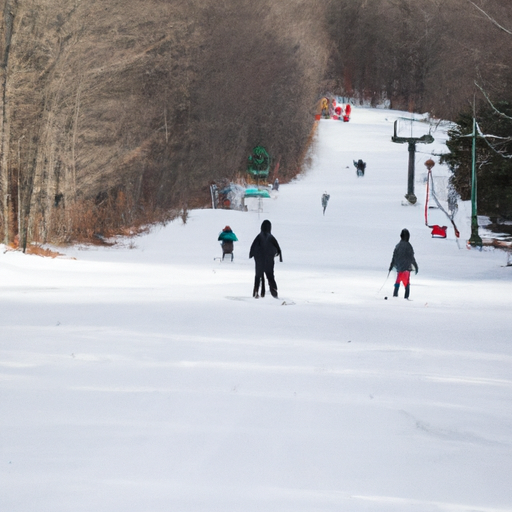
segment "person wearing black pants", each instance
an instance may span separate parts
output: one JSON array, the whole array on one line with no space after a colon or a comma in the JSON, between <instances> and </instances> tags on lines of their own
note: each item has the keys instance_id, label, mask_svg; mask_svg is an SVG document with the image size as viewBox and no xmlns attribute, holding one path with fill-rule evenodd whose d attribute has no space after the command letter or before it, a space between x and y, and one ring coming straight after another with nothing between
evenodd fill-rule
<instances>
[{"instance_id":1,"label":"person wearing black pants","mask_svg":"<svg viewBox=\"0 0 512 512\"><path fill-rule=\"evenodd\" d=\"M266 275L271 294L274 298L278 298L277 286L274 275L274 257L279 256L281 262L283 261L280 247L276 239L271 233L271 224L269 220L264 220L261 226L261 230L259 234L254 240L251 246L250 251L249 258L254 257L255 263L255 279L253 291L253 297L258 299L259 295L260 284L261 282L261 297L265 297L265 283L264 276Z\"/></svg>"}]
</instances>

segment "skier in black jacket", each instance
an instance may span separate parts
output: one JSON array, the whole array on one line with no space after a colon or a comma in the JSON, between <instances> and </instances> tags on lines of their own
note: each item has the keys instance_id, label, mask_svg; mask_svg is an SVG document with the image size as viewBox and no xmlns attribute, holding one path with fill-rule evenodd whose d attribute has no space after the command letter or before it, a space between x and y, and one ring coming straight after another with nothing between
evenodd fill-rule
<instances>
[{"instance_id":1,"label":"skier in black jacket","mask_svg":"<svg viewBox=\"0 0 512 512\"><path fill-rule=\"evenodd\" d=\"M255 279L253 293L254 298L259 298L258 291L261 283L261 297L265 297L265 287L264 274L266 275L272 296L278 298L277 289L277 285L274 276L274 258L278 255L282 263L282 256L280 247L276 239L271 233L271 224L269 220L264 220L261 226L261 231L252 244L250 250L249 258L254 257L255 263Z\"/></svg>"},{"instance_id":2,"label":"skier in black jacket","mask_svg":"<svg viewBox=\"0 0 512 512\"><path fill-rule=\"evenodd\" d=\"M417 275L418 271L418 266L414 254L413 248L409 241L410 237L410 233L407 229L403 229L400 235L401 240L395 247L389 269L390 272L395 267L397 271L397 276L394 288L393 296L398 298L398 294L400 283L403 283L405 290L404 298L408 299L410 291L410 270L414 268Z\"/></svg>"},{"instance_id":3,"label":"skier in black jacket","mask_svg":"<svg viewBox=\"0 0 512 512\"><path fill-rule=\"evenodd\" d=\"M364 176L365 172L366 164L362 159L360 159L356 162L355 160L353 161L354 165L356 168L356 173L358 177L360 177Z\"/></svg>"}]
</instances>

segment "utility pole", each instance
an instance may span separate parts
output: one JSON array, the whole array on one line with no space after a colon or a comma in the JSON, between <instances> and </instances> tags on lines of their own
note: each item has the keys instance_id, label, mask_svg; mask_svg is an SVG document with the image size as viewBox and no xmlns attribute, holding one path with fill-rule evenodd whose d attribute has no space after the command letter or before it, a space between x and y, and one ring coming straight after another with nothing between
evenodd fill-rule
<instances>
[{"instance_id":1,"label":"utility pole","mask_svg":"<svg viewBox=\"0 0 512 512\"><path fill-rule=\"evenodd\" d=\"M471 203L472 207L471 228L471 235L468 243L473 247L482 247L482 240L478 232L477 202L477 186L476 163L476 119L474 113L473 118L472 145L472 166L471 189Z\"/></svg>"}]
</instances>

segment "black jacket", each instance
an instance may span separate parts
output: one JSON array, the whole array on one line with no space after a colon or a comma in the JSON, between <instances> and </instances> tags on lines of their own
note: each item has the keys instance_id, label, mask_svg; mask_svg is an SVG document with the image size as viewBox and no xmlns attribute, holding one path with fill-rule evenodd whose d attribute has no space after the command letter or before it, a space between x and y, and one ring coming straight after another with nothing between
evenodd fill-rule
<instances>
[{"instance_id":1,"label":"black jacket","mask_svg":"<svg viewBox=\"0 0 512 512\"><path fill-rule=\"evenodd\" d=\"M260 234L254 239L250 249L249 259L250 258L254 257L256 264L263 265L273 264L275 256L279 256L281 263L282 261L282 256L280 247L275 237L271 233L271 225L270 221L266 220L262 223Z\"/></svg>"},{"instance_id":2,"label":"black jacket","mask_svg":"<svg viewBox=\"0 0 512 512\"><path fill-rule=\"evenodd\" d=\"M394 267L398 272L409 271L413 269L418 273L418 266L415 259L413 247L409 242L410 235L408 229L403 229L400 236L401 240L395 247L389 269L391 271Z\"/></svg>"},{"instance_id":3,"label":"black jacket","mask_svg":"<svg viewBox=\"0 0 512 512\"><path fill-rule=\"evenodd\" d=\"M390 270L394 267L399 272L411 270L414 268L417 273L418 269L418 266L415 259L414 252L412 245L408 242L404 241L400 241L396 246L394 250L392 260L390 266Z\"/></svg>"}]
</instances>

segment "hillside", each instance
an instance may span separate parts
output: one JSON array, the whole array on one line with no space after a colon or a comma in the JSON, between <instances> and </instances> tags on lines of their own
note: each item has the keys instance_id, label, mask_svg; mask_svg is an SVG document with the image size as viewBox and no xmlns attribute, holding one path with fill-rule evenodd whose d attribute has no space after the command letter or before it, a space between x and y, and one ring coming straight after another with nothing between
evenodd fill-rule
<instances>
[{"instance_id":1,"label":"hillside","mask_svg":"<svg viewBox=\"0 0 512 512\"><path fill-rule=\"evenodd\" d=\"M90 241L138 229L142 225L166 221L206 203L211 181L241 179L250 150L258 144L266 147L283 183L301 173L312 136L313 116L319 99L329 92L376 104L386 100L395 108L453 120L476 99L477 108L487 104L484 94L494 101L509 99L512 74L510 63L512 18L508 0L452 0L446 3L435 0L294 0L276 2L269 0L113 0L106 3L98 0L4 0L0 11L1 99L0 134L0 240L24 248L30 243Z\"/></svg>"},{"instance_id":2,"label":"hillside","mask_svg":"<svg viewBox=\"0 0 512 512\"><path fill-rule=\"evenodd\" d=\"M511 509L512 444L510 310L510 272L504 252L492 249L467 250L464 243L470 231L469 210L461 202L456 220L461 236L459 246L450 228L447 239L433 239L424 223L424 160L444 150L444 126L433 132L436 141L416 154L418 206L402 206L407 183L407 146L391 143L394 120L408 115L404 112L354 108L350 123L320 120L310 168L263 203L263 211L190 210L186 224L178 219L135 239L119 239L116 247L76 246L57 259L42 258L11 251L0 253L1 396L0 509L27 512L37 509L55 512L227 511L372 512L503 512ZM251 297L255 263L248 259L249 248L264 219L270 219L284 256L275 269L280 299ZM409 228L420 272L412 276L411 301L391 297L394 275L386 278L392 252L403 227ZM234 261L220 263L217 236L226 223L238 234ZM365 176L358 179L352 160L362 158L367 164ZM321 196L326 191L332 196L323 216ZM435 164L436 177L448 172L444 166ZM432 210L432 221L443 222L439 211Z\"/></svg>"},{"instance_id":3,"label":"hillside","mask_svg":"<svg viewBox=\"0 0 512 512\"><path fill-rule=\"evenodd\" d=\"M90 1L61 0L8 2L0 26L3 43L1 141L1 176L4 241L12 242L17 234L23 246L27 240L62 242L92 238L95 233L106 235L142 223L165 220L191 205L207 202L210 181L220 178L234 179L244 169L249 152L256 144L264 144L280 167L283 178L297 174L309 138L318 94L318 76L322 76L327 54L318 25L322 19L311 16L316 7L310 2L299 0L277 6L268 0L215 2L154 0Z\"/></svg>"}]
</instances>

